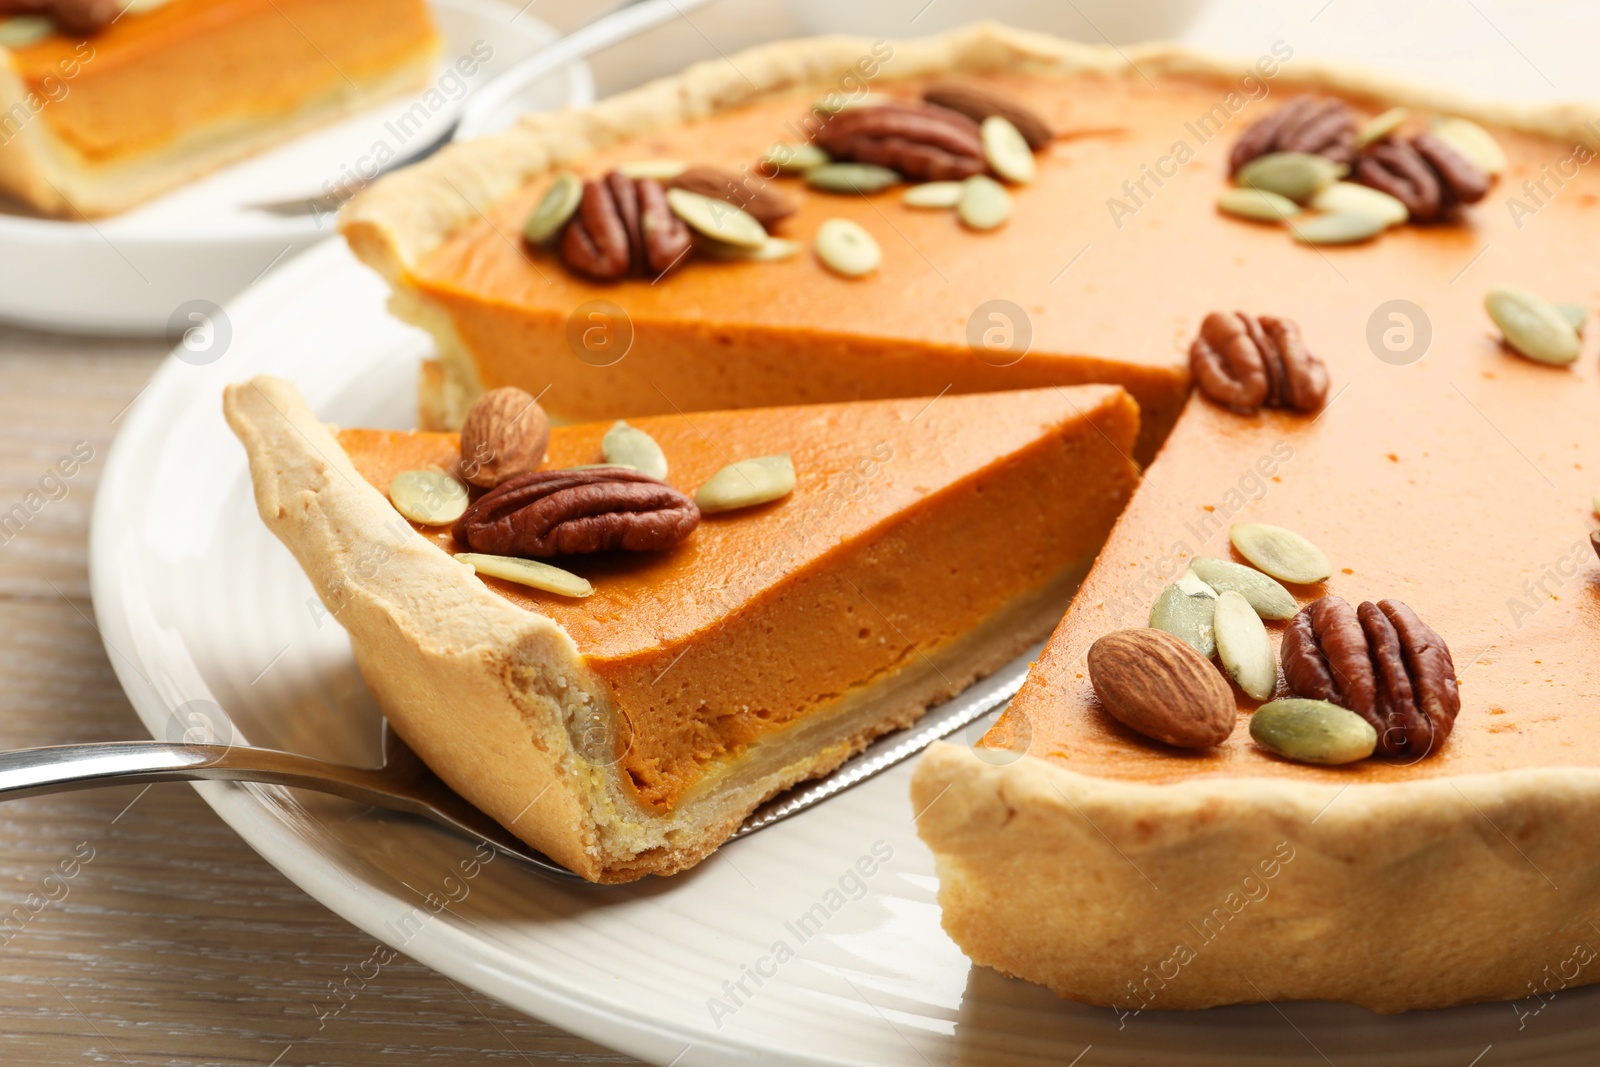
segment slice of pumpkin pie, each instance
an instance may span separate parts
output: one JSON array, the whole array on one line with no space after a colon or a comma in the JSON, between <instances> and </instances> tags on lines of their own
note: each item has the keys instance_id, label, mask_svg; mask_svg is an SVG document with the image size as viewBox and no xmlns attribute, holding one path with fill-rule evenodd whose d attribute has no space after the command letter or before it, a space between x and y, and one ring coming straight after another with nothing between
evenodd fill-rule
<instances>
[{"instance_id":1,"label":"slice of pumpkin pie","mask_svg":"<svg viewBox=\"0 0 1600 1067\"><path fill-rule=\"evenodd\" d=\"M288 383L260 377L227 390L226 415L247 449L261 516L301 563L328 608L349 632L359 668L393 726L448 784L532 845L592 881L622 881L680 870L707 855L761 802L793 783L829 770L867 743L1018 655L1053 626L1136 483L1137 408L1124 391L1106 386L661 416L549 429L535 402L514 390L485 393L458 435L325 428Z\"/></svg>"},{"instance_id":2,"label":"slice of pumpkin pie","mask_svg":"<svg viewBox=\"0 0 1600 1067\"><path fill-rule=\"evenodd\" d=\"M427 81L441 45L424 0L169 0L161 4L59 0L21 6L38 12L0 19L0 191L44 213L66 217L99 216L121 211L324 122Z\"/></svg>"}]
</instances>

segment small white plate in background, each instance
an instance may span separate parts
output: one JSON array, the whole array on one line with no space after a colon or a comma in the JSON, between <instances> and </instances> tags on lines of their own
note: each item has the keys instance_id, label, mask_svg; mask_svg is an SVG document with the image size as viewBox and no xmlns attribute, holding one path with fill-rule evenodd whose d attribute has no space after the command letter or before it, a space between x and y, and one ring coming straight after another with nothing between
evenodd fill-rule
<instances>
[{"instance_id":1,"label":"small white plate in background","mask_svg":"<svg viewBox=\"0 0 1600 1067\"><path fill-rule=\"evenodd\" d=\"M518 6L499 0L433 0L433 10L445 43L430 89L442 94L424 100L427 90L396 98L219 171L116 217L65 222L0 209L0 319L36 328L82 333L169 336L173 341L202 316L245 289L269 270L336 232L331 210L284 214L255 209L249 205L321 196L369 170L381 156L403 159L420 154L447 136L465 103L493 78L555 39L556 31ZM579 62L531 85L510 104L521 111L583 105L594 98L587 68ZM455 63L465 56L476 69L464 78Z\"/></svg>"}]
</instances>

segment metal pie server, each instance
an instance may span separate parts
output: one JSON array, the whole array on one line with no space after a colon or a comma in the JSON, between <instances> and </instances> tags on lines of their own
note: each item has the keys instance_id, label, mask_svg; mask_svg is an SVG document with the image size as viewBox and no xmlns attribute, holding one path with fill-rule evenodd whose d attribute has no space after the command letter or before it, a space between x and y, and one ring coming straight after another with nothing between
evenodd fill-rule
<instances>
[{"instance_id":1,"label":"metal pie server","mask_svg":"<svg viewBox=\"0 0 1600 1067\"><path fill-rule=\"evenodd\" d=\"M54 793L120 785L182 781L247 782L296 787L336 795L368 805L423 817L469 838L481 841L553 878L582 882L580 877L536 851L450 789L386 725L383 764L377 768L359 768L249 745L188 744L151 740L43 747L0 753L0 801ZM978 720L1006 704L1020 687L1031 655L1022 658L925 715L911 727L881 739L831 773L780 795L755 811L731 837L742 838L807 809L906 760L939 739Z\"/></svg>"}]
</instances>

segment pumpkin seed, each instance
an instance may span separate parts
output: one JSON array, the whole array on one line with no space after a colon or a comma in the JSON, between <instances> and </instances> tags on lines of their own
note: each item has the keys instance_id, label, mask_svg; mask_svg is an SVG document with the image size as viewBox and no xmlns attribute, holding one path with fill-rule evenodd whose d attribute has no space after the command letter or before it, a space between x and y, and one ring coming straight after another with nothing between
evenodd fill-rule
<instances>
[{"instance_id":1,"label":"pumpkin seed","mask_svg":"<svg viewBox=\"0 0 1600 1067\"><path fill-rule=\"evenodd\" d=\"M803 174L807 184L822 191L837 193L870 193L879 191L902 181L901 175L891 169L873 164L846 162L842 163L828 163L807 169Z\"/></svg>"},{"instance_id":2,"label":"pumpkin seed","mask_svg":"<svg viewBox=\"0 0 1600 1067\"><path fill-rule=\"evenodd\" d=\"M1410 214L1404 203L1391 195L1374 188L1356 183L1340 181L1328 186L1313 196L1309 206L1320 212L1351 214L1370 214L1380 218L1389 226L1406 223Z\"/></svg>"},{"instance_id":3,"label":"pumpkin seed","mask_svg":"<svg viewBox=\"0 0 1600 1067\"><path fill-rule=\"evenodd\" d=\"M1230 539L1235 549L1259 570L1280 581L1304 585L1323 581L1331 575L1331 565L1322 551L1302 536L1284 528L1264 523L1235 524L1230 531Z\"/></svg>"},{"instance_id":4,"label":"pumpkin seed","mask_svg":"<svg viewBox=\"0 0 1600 1067\"><path fill-rule=\"evenodd\" d=\"M1468 119L1457 117L1441 118L1434 123L1432 130L1434 134L1491 176L1501 174L1508 164L1505 153L1496 140L1486 129Z\"/></svg>"},{"instance_id":5,"label":"pumpkin seed","mask_svg":"<svg viewBox=\"0 0 1600 1067\"><path fill-rule=\"evenodd\" d=\"M985 175L975 175L964 180L962 194L957 206L957 214L961 221L970 228L983 231L994 229L1004 224L1011 216L1011 198L1004 186Z\"/></svg>"},{"instance_id":6,"label":"pumpkin seed","mask_svg":"<svg viewBox=\"0 0 1600 1067\"><path fill-rule=\"evenodd\" d=\"M1556 309L1580 334L1587 323L1590 312L1586 305L1573 303L1555 304Z\"/></svg>"},{"instance_id":7,"label":"pumpkin seed","mask_svg":"<svg viewBox=\"0 0 1600 1067\"><path fill-rule=\"evenodd\" d=\"M1190 564L1195 574L1217 592L1235 591L1244 597L1262 619L1286 620L1293 617L1299 608L1295 597L1280 583L1260 571L1230 561L1207 557L1195 557Z\"/></svg>"},{"instance_id":8,"label":"pumpkin seed","mask_svg":"<svg viewBox=\"0 0 1600 1067\"><path fill-rule=\"evenodd\" d=\"M1281 221L1300 214L1300 207L1287 197L1262 189L1243 187L1233 187L1223 192L1217 199L1217 208L1227 214L1259 221Z\"/></svg>"},{"instance_id":9,"label":"pumpkin seed","mask_svg":"<svg viewBox=\"0 0 1600 1067\"><path fill-rule=\"evenodd\" d=\"M601 443L602 456L609 464L629 466L648 476L659 479L665 478L668 470L668 464L664 453L657 442L647 432L631 426L619 419L605 434Z\"/></svg>"},{"instance_id":10,"label":"pumpkin seed","mask_svg":"<svg viewBox=\"0 0 1600 1067\"><path fill-rule=\"evenodd\" d=\"M424 525L440 526L452 523L466 511L469 501L467 488L455 479L437 470L407 470L396 474L390 482L389 497L396 510L408 520Z\"/></svg>"},{"instance_id":11,"label":"pumpkin seed","mask_svg":"<svg viewBox=\"0 0 1600 1067\"><path fill-rule=\"evenodd\" d=\"M695 501L702 512L713 513L749 507L779 499L793 492L796 482L795 470L788 453L738 461L719 470L695 492Z\"/></svg>"},{"instance_id":12,"label":"pumpkin seed","mask_svg":"<svg viewBox=\"0 0 1600 1067\"><path fill-rule=\"evenodd\" d=\"M564 171L557 175L553 183L524 225L523 234L526 240L533 244L541 244L555 236L577 210L582 199L583 183L575 173Z\"/></svg>"},{"instance_id":13,"label":"pumpkin seed","mask_svg":"<svg viewBox=\"0 0 1600 1067\"><path fill-rule=\"evenodd\" d=\"M1213 623L1217 652L1225 671L1246 694L1257 700L1267 700L1276 689L1278 677L1276 661L1262 620L1242 595L1231 590L1220 593L1216 601Z\"/></svg>"},{"instance_id":14,"label":"pumpkin seed","mask_svg":"<svg viewBox=\"0 0 1600 1067\"><path fill-rule=\"evenodd\" d=\"M590 596L594 591L593 585L582 577L560 568L539 561L514 557L474 553L458 553L453 558L469 566L479 573L561 596L580 598Z\"/></svg>"},{"instance_id":15,"label":"pumpkin seed","mask_svg":"<svg viewBox=\"0 0 1600 1067\"><path fill-rule=\"evenodd\" d=\"M1369 120L1360 127L1356 135L1355 143L1358 148L1380 141L1398 129L1409 118L1409 112L1404 107L1394 107Z\"/></svg>"},{"instance_id":16,"label":"pumpkin seed","mask_svg":"<svg viewBox=\"0 0 1600 1067\"><path fill-rule=\"evenodd\" d=\"M1290 229L1293 237L1300 242L1313 245L1334 245L1355 243L1368 240L1383 232L1389 224L1384 218L1376 215L1345 212L1335 212L1316 215L1301 222L1290 222Z\"/></svg>"},{"instance_id":17,"label":"pumpkin seed","mask_svg":"<svg viewBox=\"0 0 1600 1067\"><path fill-rule=\"evenodd\" d=\"M1507 344L1516 351L1534 361L1553 366L1567 366L1579 358L1580 342L1576 330L1557 308L1531 292L1512 286L1495 286L1485 296L1485 307L1491 318L1501 330Z\"/></svg>"},{"instance_id":18,"label":"pumpkin seed","mask_svg":"<svg viewBox=\"0 0 1600 1067\"><path fill-rule=\"evenodd\" d=\"M775 168L781 174L800 174L812 168L824 165L830 162L831 158L823 149L812 143L791 144L783 143L774 143L761 158L763 163Z\"/></svg>"},{"instance_id":19,"label":"pumpkin seed","mask_svg":"<svg viewBox=\"0 0 1600 1067\"><path fill-rule=\"evenodd\" d=\"M670 209L691 228L703 236L737 247L758 248L768 240L767 232L755 218L735 205L683 189L673 188L666 193Z\"/></svg>"},{"instance_id":20,"label":"pumpkin seed","mask_svg":"<svg viewBox=\"0 0 1600 1067\"><path fill-rule=\"evenodd\" d=\"M1216 650L1213 620L1217 594L1190 571L1176 582L1166 587L1152 606L1149 621L1150 626L1174 635L1196 649L1204 658L1211 659Z\"/></svg>"},{"instance_id":21,"label":"pumpkin seed","mask_svg":"<svg viewBox=\"0 0 1600 1067\"><path fill-rule=\"evenodd\" d=\"M876 270L881 260L881 252L876 242L866 230L854 221L838 218L825 220L819 227L814 242L814 249L819 259L833 271L847 277L858 277Z\"/></svg>"},{"instance_id":22,"label":"pumpkin seed","mask_svg":"<svg viewBox=\"0 0 1600 1067\"><path fill-rule=\"evenodd\" d=\"M698 235L694 245L697 251L712 259L727 261L748 261L771 262L790 258L800 251L802 245L786 238L770 237L762 245L752 248L732 245Z\"/></svg>"},{"instance_id":23,"label":"pumpkin seed","mask_svg":"<svg viewBox=\"0 0 1600 1067\"><path fill-rule=\"evenodd\" d=\"M985 158L992 170L1006 180L1018 184L1030 183L1036 175L1036 162L1032 151L1026 140L1013 123L999 115L991 115L983 119L980 128L980 137Z\"/></svg>"},{"instance_id":24,"label":"pumpkin seed","mask_svg":"<svg viewBox=\"0 0 1600 1067\"><path fill-rule=\"evenodd\" d=\"M45 16L22 15L0 20L0 46L11 48L25 48L52 34L54 26L52 19Z\"/></svg>"},{"instance_id":25,"label":"pumpkin seed","mask_svg":"<svg viewBox=\"0 0 1600 1067\"><path fill-rule=\"evenodd\" d=\"M1305 203L1319 191L1345 175L1349 169L1320 155L1295 152L1282 152L1263 155L1247 163L1236 175L1236 183L1241 186L1262 189L1279 194L1298 203Z\"/></svg>"},{"instance_id":26,"label":"pumpkin seed","mask_svg":"<svg viewBox=\"0 0 1600 1067\"><path fill-rule=\"evenodd\" d=\"M1376 729L1358 714L1323 700L1287 698L1272 701L1261 706L1252 714L1249 728L1252 738L1263 747L1284 758L1304 763L1338 765L1365 759L1375 751L1377 740Z\"/></svg>"},{"instance_id":27,"label":"pumpkin seed","mask_svg":"<svg viewBox=\"0 0 1600 1067\"><path fill-rule=\"evenodd\" d=\"M963 183L958 181L935 181L912 186L903 195L902 199L906 206L931 209L952 208L958 204L963 191Z\"/></svg>"},{"instance_id":28,"label":"pumpkin seed","mask_svg":"<svg viewBox=\"0 0 1600 1067\"><path fill-rule=\"evenodd\" d=\"M664 181L677 177L688 169L689 164L680 160L661 159L663 160L642 160L625 162L618 165L616 169L627 177L637 179L654 179Z\"/></svg>"}]
</instances>

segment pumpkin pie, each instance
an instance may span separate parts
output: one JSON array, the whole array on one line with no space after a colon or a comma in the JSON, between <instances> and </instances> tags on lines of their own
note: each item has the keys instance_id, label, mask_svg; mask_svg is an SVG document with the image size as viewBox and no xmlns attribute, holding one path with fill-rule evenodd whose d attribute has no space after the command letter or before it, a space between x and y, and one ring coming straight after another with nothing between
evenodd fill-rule
<instances>
[{"instance_id":1,"label":"pumpkin pie","mask_svg":"<svg viewBox=\"0 0 1600 1067\"><path fill-rule=\"evenodd\" d=\"M385 497L398 471L457 471L462 449L454 433L327 429L288 383L260 377L227 389L225 413L247 449L261 518L297 557L330 611L349 632L358 666L392 725L448 784L532 845L590 880L615 882L676 871L703 859L760 803L793 783L828 771L867 743L1018 655L1050 631L1136 484L1137 407L1122 389L1099 386L642 417L629 422L655 439L668 461L667 483L692 493L731 461L788 452L797 478L791 494L758 507L706 514L686 539L659 551L567 555L553 561L592 582L593 594L578 600L487 577L451 558L463 548L447 526L411 526ZM544 468L562 469L598 463L609 422L554 427Z\"/></svg>"},{"instance_id":2,"label":"pumpkin pie","mask_svg":"<svg viewBox=\"0 0 1600 1067\"><path fill-rule=\"evenodd\" d=\"M1285 59L1267 100L1247 98L1227 67L1196 59L1176 67L1167 53L1134 52L1114 69L1054 80L1080 121L1127 131L1063 173L1053 201L1102 213L1073 239L1093 245L1080 274L1061 279L1082 309L1097 292L1097 350L1183 354L1208 312L1238 308L1290 316L1329 369L1332 394L1318 414L1269 410L1247 415L1192 397L1019 696L977 747L940 743L919 762L913 785L919 832L937 858L944 927L974 961L1117 1012L1127 1026L1142 1012L1286 999L1344 1000L1382 1012L1549 995L1600 978L1592 967L1600 844L1600 753L1593 711L1600 680L1600 571L1591 542L1600 440L1600 370L1592 321L1575 364L1558 368L1526 360L1504 345L1484 309L1485 292L1500 282L1594 307L1600 180L1582 110L1491 104L1299 59ZM1326 582L1290 587L1300 605L1330 594L1350 602L1402 599L1450 646L1461 706L1448 740L1421 755L1319 767L1279 758L1251 739L1255 701L1235 690L1238 725L1220 746L1186 750L1147 739L1111 717L1092 686L1088 649L1107 633L1148 626L1153 602L1199 555L1246 563L1229 545L1234 524L1271 523L1311 539L1334 565ZM1216 210L1238 134L1301 89L1343 98L1368 117L1404 105L1416 116L1461 115L1486 127L1507 157L1497 188L1451 222L1398 227L1366 244L1315 247L1293 241L1284 226L1243 221ZM1233 111L1221 134L1201 140L1194 122ZM1285 626L1266 624L1275 651ZM1136 184L1146 165L1162 180Z\"/></svg>"},{"instance_id":3,"label":"pumpkin pie","mask_svg":"<svg viewBox=\"0 0 1600 1067\"><path fill-rule=\"evenodd\" d=\"M90 36L52 27L37 15L0 22L0 106L0 191L46 214L74 217L116 213L329 120L426 82L440 47L425 0L171 0L159 6L139 5Z\"/></svg>"}]
</instances>

